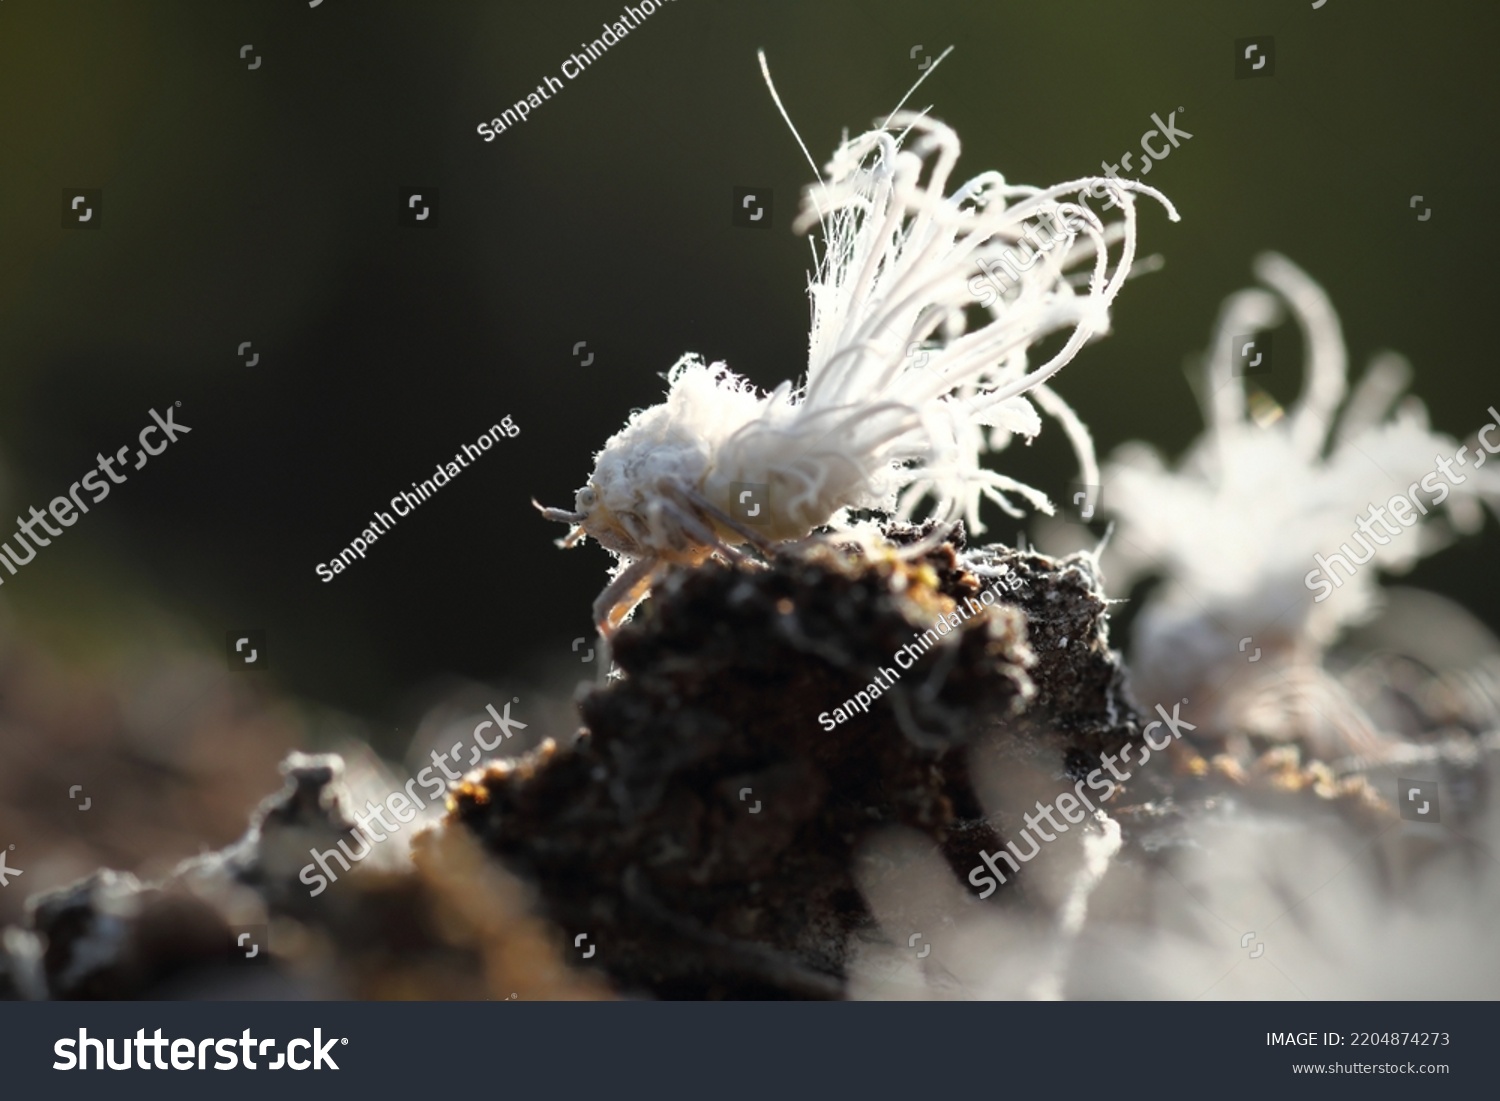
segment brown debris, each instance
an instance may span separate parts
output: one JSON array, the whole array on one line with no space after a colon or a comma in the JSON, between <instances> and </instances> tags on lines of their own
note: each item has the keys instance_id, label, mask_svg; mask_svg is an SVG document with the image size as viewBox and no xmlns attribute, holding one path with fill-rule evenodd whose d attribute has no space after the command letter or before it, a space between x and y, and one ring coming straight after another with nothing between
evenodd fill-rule
<instances>
[{"instance_id":1,"label":"brown debris","mask_svg":"<svg viewBox=\"0 0 1500 1101\"><path fill-rule=\"evenodd\" d=\"M965 751L983 735L999 732L1059 772L1134 734L1117 660L1107 647L1098 579L1081 556L1061 562L996 548L964 556L961 537L915 561L823 545L786 549L767 567L711 564L671 574L616 640L620 677L582 700L588 734L566 752L550 744L522 762L494 764L461 786L452 818L472 830L505 865L535 883L553 922L598 947L592 961L625 990L669 997L833 997L841 995L847 937L872 921L852 874L854 850L873 829L898 824L924 833L958 875L966 874L981 848L1000 845L972 790ZM1025 587L965 620L862 713L829 729L819 720L868 685L901 647L1011 570Z\"/></svg>"},{"instance_id":2,"label":"brown debris","mask_svg":"<svg viewBox=\"0 0 1500 1101\"><path fill-rule=\"evenodd\" d=\"M161 883L142 884L130 875L103 870L78 883L31 899L25 924L0 939L0 997L122 999L189 997L449 999L583 999L609 996L603 983L564 965L555 934L532 915L528 889L482 856L472 841L452 830L418 836L414 868L393 872L358 866L315 899L295 878L312 845L327 850L350 824L343 813L338 784L341 763L336 757L293 754L284 765L287 784L259 808L245 837L227 849L188 860Z\"/></svg>"}]
</instances>

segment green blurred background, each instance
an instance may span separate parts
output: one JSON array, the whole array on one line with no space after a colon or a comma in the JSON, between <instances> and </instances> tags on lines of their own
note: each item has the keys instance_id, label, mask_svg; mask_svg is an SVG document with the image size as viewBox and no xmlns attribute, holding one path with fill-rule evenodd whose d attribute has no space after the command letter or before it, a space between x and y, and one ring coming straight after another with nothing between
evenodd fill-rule
<instances>
[{"instance_id":1,"label":"green blurred background","mask_svg":"<svg viewBox=\"0 0 1500 1101\"><path fill-rule=\"evenodd\" d=\"M525 95L624 8L621 2L119 2L8 0L0 7L0 502L17 512L46 503L173 401L191 431L0 588L19 630L77 656L143 643L166 617L218 656L229 629L264 629L275 684L393 731L409 722L422 685L451 676L500 685L570 661L609 560L596 546L561 554L528 499L568 506L605 438L664 391L659 373L692 350L770 386L806 367L808 243L789 228L808 169L762 83L754 52L764 47L784 102L817 160L899 101L929 56L958 47L915 97L963 136L960 179L994 167L1016 182L1046 184L1100 171L1170 111L1193 136L1146 177L1177 203L1182 223L1144 207L1141 248L1167 261L1120 296L1113 335L1083 352L1058 384L1094 432L1102 455L1136 437L1177 455L1202 427L1183 367L1204 343L1223 296L1249 283L1250 258L1267 247L1285 252L1326 287L1340 312L1356 370L1381 347L1405 352L1437 428L1465 438L1500 400L1485 320L1500 289L1494 265L1495 4L1374 0L1199 2L725 2L673 0L519 126L486 144L475 127ZM521 427L330 584L315 575L395 493L508 413ZM1412 577L1500 624L1492 520L1484 533L1425 562ZM1033 447L1007 452L1005 470L1058 496L1076 473L1062 434L1050 425ZM730 225L735 185L774 187L774 222L767 233ZM95 231L61 228L60 191L71 187L104 189L102 223ZM1274 35L1275 75L1235 80L1233 41ZM421 230L397 224L397 189L439 188L439 223ZM1266 387L1283 402L1297 394L1300 353L1289 329ZM1409 198L1419 193L1432 216L1418 223ZM251 368L235 352L245 340L260 358Z\"/></svg>"}]
</instances>

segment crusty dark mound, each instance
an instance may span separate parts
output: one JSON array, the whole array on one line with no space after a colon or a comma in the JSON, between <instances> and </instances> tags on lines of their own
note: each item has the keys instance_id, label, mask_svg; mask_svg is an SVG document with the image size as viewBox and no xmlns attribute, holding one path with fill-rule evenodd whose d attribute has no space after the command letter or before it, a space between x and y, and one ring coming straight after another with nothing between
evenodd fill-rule
<instances>
[{"instance_id":1,"label":"crusty dark mound","mask_svg":"<svg viewBox=\"0 0 1500 1101\"><path fill-rule=\"evenodd\" d=\"M923 832L961 878L981 850L1002 844L978 805L969 777L966 747L997 730L1058 773L1096 767L1098 753L1136 734L1135 714L1124 698L1119 662L1107 646L1104 597L1087 557L1058 560L996 548L965 553L961 535L918 559L825 544L788 548L766 565L711 563L671 575L616 638L617 677L582 700L586 734L570 749L549 744L523 761L495 763L460 786L453 815L509 868L537 885L550 920L597 948L587 965L602 968L623 990L662 997L839 997L847 937L871 922L851 868L855 849L873 828L897 824ZM907 670L894 661L897 651L951 613L958 624ZM873 681L890 685L866 710L838 723L835 711ZM897 530L892 541L908 543L922 533ZM990 607L978 598L990 588L1003 595Z\"/></svg>"}]
</instances>

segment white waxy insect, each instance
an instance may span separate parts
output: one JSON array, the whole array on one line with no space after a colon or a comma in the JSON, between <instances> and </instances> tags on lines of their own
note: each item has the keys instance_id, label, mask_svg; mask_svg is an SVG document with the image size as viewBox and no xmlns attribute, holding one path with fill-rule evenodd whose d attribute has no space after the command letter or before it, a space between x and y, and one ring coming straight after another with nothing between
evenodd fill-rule
<instances>
[{"instance_id":1,"label":"white waxy insect","mask_svg":"<svg viewBox=\"0 0 1500 1101\"><path fill-rule=\"evenodd\" d=\"M1091 337L1108 329L1108 309L1135 262L1136 194L1160 200L1175 222L1177 212L1158 191L1132 181L1090 176L1044 189L1007 183L998 172L986 172L945 194L960 148L952 128L900 106L883 124L839 146L820 181L806 189L795 229L821 226L822 253L815 247L809 365L804 380L764 394L723 365L686 355L669 370L666 402L633 413L625 427L607 441L572 511L537 506L547 518L575 525L561 547L591 536L620 560L611 581L594 605L600 632L610 634L670 564L698 564L714 554L733 559L747 542L763 551L824 526L847 527L850 509L880 510L910 520L924 497L936 501L930 515L946 524L960 518L978 534L981 497L1019 517L1014 495L1049 513L1053 508L1044 493L980 465L980 454L1040 431L1040 417L1026 395L1060 421L1081 459L1083 483L1099 484L1091 438L1071 409L1045 384ZM1027 352L1039 339L1069 330L1063 346L1044 363L1031 368ZM1121 218L1107 226L1082 198L1085 193L1108 199ZM1087 276L1071 280L1067 273L1087 263Z\"/></svg>"}]
</instances>

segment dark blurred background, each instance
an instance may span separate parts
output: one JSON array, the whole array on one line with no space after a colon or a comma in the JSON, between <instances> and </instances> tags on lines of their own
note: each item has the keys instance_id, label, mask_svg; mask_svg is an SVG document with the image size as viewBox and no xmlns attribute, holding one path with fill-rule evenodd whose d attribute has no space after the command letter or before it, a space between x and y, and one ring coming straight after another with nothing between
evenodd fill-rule
<instances>
[{"instance_id":1,"label":"dark blurred background","mask_svg":"<svg viewBox=\"0 0 1500 1101\"><path fill-rule=\"evenodd\" d=\"M1114 335L1086 350L1058 381L1107 454L1124 439L1144 438L1175 456L1202 428L1183 363L1204 344L1222 297L1250 282L1249 261L1262 248L1282 250L1326 287L1340 312L1356 372L1381 347L1405 352L1437 428L1467 438L1499 400L1485 317L1496 297L1494 4L1337 0L964 2L724 2L672 0L519 125L487 144L475 129L530 92L624 8L624 2L99 2L7 0L0 7L0 516L45 504L169 406L192 432L138 472L0 589L15 629L82 660L103 645L127 645L163 615L219 660L227 630L262 629L277 690L358 716L400 747L424 687L452 676L501 687L570 663L610 560L596 545L562 554L528 499L568 507L604 439L664 392L660 373L690 350L770 386L806 368L808 242L789 231L808 168L763 85L754 52L763 46L785 104L820 165L840 137L890 110L943 46L958 47L912 100L956 127L965 143L958 179L992 168L1037 185L1101 171L1170 111L1192 136L1145 178L1176 201L1181 224L1144 205L1141 250L1165 257L1164 270L1132 282L1117 302ZM315 575L398 493L508 413L520 427L328 584ZM1492 520L1484 533L1425 562L1412 578L1500 625ZM1008 451L1004 469L1058 497L1076 474L1063 434L1050 424L1032 448ZM732 190L741 184L775 189L768 231L731 225ZM1275 36L1274 75L1235 79L1235 39ZM97 229L61 226L63 188L103 189ZM1300 386L1295 335L1288 331L1265 387L1286 402ZM398 188L438 189L435 224L399 224Z\"/></svg>"}]
</instances>

